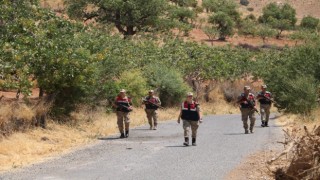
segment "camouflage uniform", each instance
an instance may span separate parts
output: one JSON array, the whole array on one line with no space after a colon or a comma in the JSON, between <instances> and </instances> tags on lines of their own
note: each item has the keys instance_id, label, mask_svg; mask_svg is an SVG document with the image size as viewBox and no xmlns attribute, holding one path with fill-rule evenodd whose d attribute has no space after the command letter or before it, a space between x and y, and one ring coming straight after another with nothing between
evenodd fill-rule
<instances>
[{"instance_id":1,"label":"camouflage uniform","mask_svg":"<svg viewBox=\"0 0 320 180\"><path fill-rule=\"evenodd\" d=\"M145 106L146 106L145 110L150 127L150 129L154 129L155 130L157 129L158 121L158 111L157 113L158 108L161 104L161 102L159 98L154 96L148 96L144 99L148 102L144 102ZM157 104L159 106L156 106ZM155 103L156 105L154 105Z\"/></svg>"},{"instance_id":2,"label":"camouflage uniform","mask_svg":"<svg viewBox=\"0 0 320 180\"><path fill-rule=\"evenodd\" d=\"M197 131L199 126L199 123L202 122L200 114L201 110L200 109L200 105L194 101L193 100L191 101L186 101L182 103L181 108L181 112L179 117L178 122L180 122L180 116L183 121L183 125L185 142L183 144L186 146L190 145L189 144L190 130L191 128L192 145L195 146L196 146ZM192 97L193 94L192 93L188 93L188 97Z\"/></svg>"},{"instance_id":3,"label":"camouflage uniform","mask_svg":"<svg viewBox=\"0 0 320 180\"><path fill-rule=\"evenodd\" d=\"M118 127L121 134L120 138L128 137L129 135L129 130L130 120L129 115L132 110L131 107L131 101L127 96L121 97L120 95L116 97L115 102L115 106L118 108L116 109L117 121ZM123 89L122 92L125 92Z\"/></svg>"},{"instance_id":4,"label":"camouflage uniform","mask_svg":"<svg viewBox=\"0 0 320 180\"><path fill-rule=\"evenodd\" d=\"M267 127L268 125L270 113L270 109L271 109L272 102L271 97L272 99L272 94L268 91L262 91L258 93L257 99L258 99L260 103L260 107L262 127ZM261 86L266 88L266 86L265 85Z\"/></svg>"},{"instance_id":5,"label":"camouflage uniform","mask_svg":"<svg viewBox=\"0 0 320 180\"><path fill-rule=\"evenodd\" d=\"M244 130L245 128L245 133L248 134L248 127L249 129L248 122L248 117L250 120L250 132L253 133L253 129L255 124L256 117L255 119L255 112L254 110L250 105L251 102L254 107L255 105L255 98L254 94L250 93L247 94L243 93L239 96L240 109L243 123ZM250 89L248 86L247 89L248 87L250 91Z\"/></svg>"}]
</instances>

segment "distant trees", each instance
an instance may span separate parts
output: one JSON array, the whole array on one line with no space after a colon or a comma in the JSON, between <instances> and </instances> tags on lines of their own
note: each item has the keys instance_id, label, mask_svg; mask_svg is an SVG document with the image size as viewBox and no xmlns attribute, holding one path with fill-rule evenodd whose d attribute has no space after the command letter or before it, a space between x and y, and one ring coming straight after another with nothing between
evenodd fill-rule
<instances>
[{"instance_id":1,"label":"distant trees","mask_svg":"<svg viewBox=\"0 0 320 180\"><path fill-rule=\"evenodd\" d=\"M75 18L85 20L94 19L99 22L103 23L107 23L114 24L118 31L126 37L134 35L138 32L143 31L151 31L166 25L167 24L162 22L165 21L165 12L168 6L168 1L164 0L129 0L125 1L103 0L67 0L66 3L68 6L68 13L71 18Z\"/></svg>"},{"instance_id":2,"label":"distant trees","mask_svg":"<svg viewBox=\"0 0 320 180\"><path fill-rule=\"evenodd\" d=\"M248 6L250 2L248 1L250 0L240 0L240 4L244 6Z\"/></svg>"},{"instance_id":3,"label":"distant trees","mask_svg":"<svg viewBox=\"0 0 320 180\"><path fill-rule=\"evenodd\" d=\"M319 24L320 20L317 18L311 16L307 16L303 18L300 25L303 28L313 30L317 30L319 28Z\"/></svg>"},{"instance_id":4,"label":"distant trees","mask_svg":"<svg viewBox=\"0 0 320 180\"><path fill-rule=\"evenodd\" d=\"M269 4L263 8L263 15L259 17L259 22L267 24L274 28L278 30L277 36L275 37L280 38L281 34L284 30L289 30L293 28L297 22L296 13L295 9L290 5L288 4L279 5L275 3L271 3Z\"/></svg>"},{"instance_id":5,"label":"distant trees","mask_svg":"<svg viewBox=\"0 0 320 180\"><path fill-rule=\"evenodd\" d=\"M235 22L233 20L229 15L224 12L220 12L220 11L216 13L209 17L209 23L215 25L219 33L219 40L225 40L227 36L232 36L234 33Z\"/></svg>"}]
</instances>

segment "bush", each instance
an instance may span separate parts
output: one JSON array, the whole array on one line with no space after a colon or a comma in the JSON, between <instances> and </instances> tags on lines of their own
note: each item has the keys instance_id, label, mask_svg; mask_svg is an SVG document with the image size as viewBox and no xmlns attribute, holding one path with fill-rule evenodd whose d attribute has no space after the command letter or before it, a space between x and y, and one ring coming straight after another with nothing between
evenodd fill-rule
<instances>
[{"instance_id":1,"label":"bush","mask_svg":"<svg viewBox=\"0 0 320 180\"><path fill-rule=\"evenodd\" d=\"M247 15L245 19L248 20L257 21L257 18L252 14L248 14L250 15Z\"/></svg>"},{"instance_id":2,"label":"bush","mask_svg":"<svg viewBox=\"0 0 320 180\"><path fill-rule=\"evenodd\" d=\"M307 16L303 18L300 25L303 28L314 30L316 30L318 27L320 20L317 18L311 16Z\"/></svg>"},{"instance_id":3,"label":"bush","mask_svg":"<svg viewBox=\"0 0 320 180\"><path fill-rule=\"evenodd\" d=\"M250 2L248 1L250 0L240 0L240 4L246 6L248 6Z\"/></svg>"},{"instance_id":4,"label":"bush","mask_svg":"<svg viewBox=\"0 0 320 180\"><path fill-rule=\"evenodd\" d=\"M272 88L275 94L277 94L276 99L277 104L279 108L284 110L287 112L297 113L304 114L308 114L315 108L317 104L316 99L317 101L317 88L314 77L308 77L300 76L295 79L291 79L287 81L280 80L277 85L271 82L270 83L272 84Z\"/></svg>"},{"instance_id":5,"label":"bush","mask_svg":"<svg viewBox=\"0 0 320 180\"><path fill-rule=\"evenodd\" d=\"M128 96L132 98L133 105L138 106L141 104L141 98L145 96L146 95L148 90L147 85L147 79L145 78L140 70L130 70L128 71L124 71L121 75L119 79L115 84L116 84L116 88L126 89Z\"/></svg>"},{"instance_id":6,"label":"bush","mask_svg":"<svg viewBox=\"0 0 320 180\"><path fill-rule=\"evenodd\" d=\"M319 45L307 45L289 49L285 48L283 51L277 52L273 51L272 54L266 53L262 59L258 58L257 63L261 65L257 65L263 79L269 85L270 89L275 95L276 104L278 108L287 112L304 114L305 113L310 113L316 106L316 100L318 95L319 95L317 91L319 87L320 75L319 73L320 69L319 60L320 56L319 49Z\"/></svg>"},{"instance_id":7,"label":"bush","mask_svg":"<svg viewBox=\"0 0 320 180\"><path fill-rule=\"evenodd\" d=\"M177 72L174 68L170 68L163 65L155 64L149 64L151 65L145 67L144 73L145 77L148 77L148 84L158 93L161 100L163 106L171 106L176 105L182 101L186 94L190 89L188 85L184 82L181 74Z\"/></svg>"},{"instance_id":8,"label":"bush","mask_svg":"<svg viewBox=\"0 0 320 180\"><path fill-rule=\"evenodd\" d=\"M254 8L250 7L246 9L249 11L252 12L254 11Z\"/></svg>"},{"instance_id":9,"label":"bush","mask_svg":"<svg viewBox=\"0 0 320 180\"><path fill-rule=\"evenodd\" d=\"M221 40L225 40L227 36L232 36L234 33L235 22L233 20L229 15L223 12L218 12L213 15L209 17L209 23L211 23L216 26L219 32L219 39Z\"/></svg>"},{"instance_id":10,"label":"bush","mask_svg":"<svg viewBox=\"0 0 320 180\"><path fill-rule=\"evenodd\" d=\"M273 28L278 29L278 33L277 38L280 38L281 34L284 30L288 30L292 29L297 21L296 14L296 10L290 5L289 4L279 5L275 3L271 3L267 5L267 6L263 8L263 14L259 18L260 23L265 23L269 25Z\"/></svg>"}]
</instances>

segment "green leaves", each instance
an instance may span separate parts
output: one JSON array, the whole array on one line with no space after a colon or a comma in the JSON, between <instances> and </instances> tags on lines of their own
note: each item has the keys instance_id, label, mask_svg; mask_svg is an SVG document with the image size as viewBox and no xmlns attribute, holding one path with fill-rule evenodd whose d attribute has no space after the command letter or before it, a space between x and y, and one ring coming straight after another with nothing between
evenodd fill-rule
<instances>
[{"instance_id":1,"label":"green leaves","mask_svg":"<svg viewBox=\"0 0 320 180\"><path fill-rule=\"evenodd\" d=\"M295 9L287 3L283 5L278 5L275 3L271 3L264 7L263 10L263 15L259 17L259 21L262 23L268 24L274 28L279 30L277 37L279 39L282 32L283 31L292 29L295 25L297 21Z\"/></svg>"}]
</instances>

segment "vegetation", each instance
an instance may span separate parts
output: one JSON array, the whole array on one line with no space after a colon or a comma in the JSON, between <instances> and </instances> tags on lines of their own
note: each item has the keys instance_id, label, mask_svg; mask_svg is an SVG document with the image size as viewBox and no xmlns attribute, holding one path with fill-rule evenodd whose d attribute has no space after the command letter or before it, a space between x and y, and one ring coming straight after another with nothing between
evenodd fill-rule
<instances>
[{"instance_id":1,"label":"vegetation","mask_svg":"<svg viewBox=\"0 0 320 180\"><path fill-rule=\"evenodd\" d=\"M319 26L320 20L317 18L315 18L311 16L307 16L303 18L300 25L303 28L313 30L317 30Z\"/></svg>"},{"instance_id":2,"label":"vegetation","mask_svg":"<svg viewBox=\"0 0 320 180\"><path fill-rule=\"evenodd\" d=\"M295 9L290 5L288 4L278 5L275 3L271 3L264 7L263 10L263 15L259 17L259 21L262 23L267 24L274 28L278 30L277 38L280 38L281 34L284 30L288 30L293 29L297 21Z\"/></svg>"},{"instance_id":3,"label":"vegetation","mask_svg":"<svg viewBox=\"0 0 320 180\"><path fill-rule=\"evenodd\" d=\"M217 12L219 13L216 13L209 18L209 23L213 24L217 29L219 33L219 40L226 40L227 35L228 36L232 36L234 34L234 30L235 24L231 17L226 14L227 13L221 12Z\"/></svg>"},{"instance_id":4,"label":"vegetation","mask_svg":"<svg viewBox=\"0 0 320 180\"><path fill-rule=\"evenodd\" d=\"M293 33L290 37L298 41L312 39L310 44L293 48L285 48L282 52L275 49L252 51L236 47L211 47L193 42L186 42L175 37L164 35L159 44L157 35L150 38L137 38L124 39L119 36L108 34L100 25L92 26L66 20L45 9L40 8L37 1L2 1L0 5L2 10L0 14L0 49L0 62L1 89L16 90L28 96L34 87L41 87L40 96L46 95L54 97L54 102L51 114L55 116L66 115L73 111L78 103L85 103L95 106L97 102L107 99L110 105L120 88L126 88L134 100L134 104L138 105L140 99L149 88L157 90L165 106L171 106L180 102L186 91L193 89L196 93L204 82L212 81L235 80L254 75L266 81L275 93L277 103L280 109L296 113L310 112L315 106L314 100L317 96L319 80L317 59L319 59L317 47L311 42L318 42L318 37L315 32L297 31L302 34ZM92 18L104 25L111 23L126 37L134 35L138 32L148 32L157 31L163 28L160 22L177 22L187 25L191 25L191 19L195 17L193 10L197 6L194 1L179 1L165 2L161 0L146 1L106 1L76 1L71 0L67 3L70 17ZM260 36L264 41L277 33L272 27L282 31L273 22L288 22L291 28L295 23L295 11L288 5L279 6L271 3L265 9L260 21L267 23L258 25L255 20L250 17L240 21L238 33L245 36ZM213 12L209 19L211 26L205 27L205 32L211 40L217 36L222 40L236 32L237 20L240 16L233 1L208 0L204 2L204 7ZM120 19L116 20L118 12L124 13ZM164 3L154 8L160 1ZM303 97L295 95L305 93ZM304 108L298 105L304 103ZM131 14L130 18L125 12ZM306 88L301 91L303 85Z\"/></svg>"}]
</instances>

